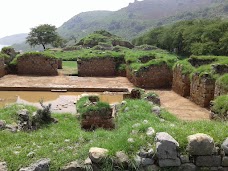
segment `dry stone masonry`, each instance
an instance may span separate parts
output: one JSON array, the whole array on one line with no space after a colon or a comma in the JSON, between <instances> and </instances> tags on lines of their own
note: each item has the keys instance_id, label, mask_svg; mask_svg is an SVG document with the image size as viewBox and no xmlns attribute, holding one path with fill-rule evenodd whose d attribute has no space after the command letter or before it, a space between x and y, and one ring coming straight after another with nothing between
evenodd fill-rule
<instances>
[{"instance_id":1,"label":"dry stone masonry","mask_svg":"<svg viewBox=\"0 0 228 171\"><path fill-rule=\"evenodd\" d=\"M51 58L38 55L32 55L30 56L21 56L18 60L18 65L17 63L18 70L18 74L21 75L29 75L46 76L54 76L58 75L58 70L57 72L58 66L58 60L54 58Z\"/></svg>"}]
</instances>

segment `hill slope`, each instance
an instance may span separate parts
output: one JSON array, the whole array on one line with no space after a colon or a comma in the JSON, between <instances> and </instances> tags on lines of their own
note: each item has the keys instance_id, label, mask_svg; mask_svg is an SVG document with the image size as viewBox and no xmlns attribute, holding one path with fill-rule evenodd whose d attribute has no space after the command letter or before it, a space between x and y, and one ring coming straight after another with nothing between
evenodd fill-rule
<instances>
[{"instance_id":1,"label":"hill slope","mask_svg":"<svg viewBox=\"0 0 228 171\"><path fill-rule=\"evenodd\" d=\"M11 45L17 43L21 43L25 41L28 34L26 33L20 33L22 34L17 34L9 36L4 37L0 39L0 44L5 45Z\"/></svg>"},{"instance_id":2,"label":"hill slope","mask_svg":"<svg viewBox=\"0 0 228 171\"><path fill-rule=\"evenodd\" d=\"M142 1L136 1L133 3L131 3L126 7L114 12L104 11L100 11L86 12L75 16L63 24L58 30L61 35L67 38L69 38L73 35L79 39L92 32L98 30L103 29L108 31L112 33L130 40L145 32L150 28L159 25L172 23L176 21L187 19L202 18L209 18L214 17L227 16L228 6L227 0L205 0L201 1L197 0L146 0ZM221 8L226 9L221 11ZM192 17L185 17L189 15Z\"/></svg>"}]
</instances>

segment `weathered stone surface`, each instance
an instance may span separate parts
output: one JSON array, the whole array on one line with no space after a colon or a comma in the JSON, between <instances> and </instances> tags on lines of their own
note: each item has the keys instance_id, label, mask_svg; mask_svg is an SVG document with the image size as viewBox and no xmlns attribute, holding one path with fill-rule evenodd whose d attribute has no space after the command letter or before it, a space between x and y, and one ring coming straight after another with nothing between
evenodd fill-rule
<instances>
[{"instance_id":1,"label":"weathered stone surface","mask_svg":"<svg viewBox=\"0 0 228 171\"><path fill-rule=\"evenodd\" d=\"M116 152L116 158L115 162L119 165L123 166L127 166L129 161L129 157L122 151L118 151L120 152Z\"/></svg>"},{"instance_id":2,"label":"weathered stone surface","mask_svg":"<svg viewBox=\"0 0 228 171\"><path fill-rule=\"evenodd\" d=\"M6 125L6 122L4 120L0 120L0 130L3 129L5 129Z\"/></svg>"},{"instance_id":3,"label":"weathered stone surface","mask_svg":"<svg viewBox=\"0 0 228 171\"><path fill-rule=\"evenodd\" d=\"M85 170L81 164L80 165L78 161L74 161L70 163L65 166L60 170L63 171L84 171Z\"/></svg>"},{"instance_id":4,"label":"weathered stone surface","mask_svg":"<svg viewBox=\"0 0 228 171\"><path fill-rule=\"evenodd\" d=\"M147 151L143 150L139 150L141 151L137 154L142 158L152 158L154 154L154 150L152 148Z\"/></svg>"},{"instance_id":5,"label":"weathered stone surface","mask_svg":"<svg viewBox=\"0 0 228 171\"><path fill-rule=\"evenodd\" d=\"M203 107L207 107L210 105L210 101L214 99L215 82L214 79L210 78L210 76L206 75L206 74L202 76L199 76L199 74L194 74L192 78L190 89L190 99L195 103Z\"/></svg>"},{"instance_id":6,"label":"weathered stone surface","mask_svg":"<svg viewBox=\"0 0 228 171\"><path fill-rule=\"evenodd\" d=\"M221 165L221 156L198 156L196 157L196 161L195 161L197 166L202 167L217 167Z\"/></svg>"},{"instance_id":7,"label":"weathered stone surface","mask_svg":"<svg viewBox=\"0 0 228 171\"><path fill-rule=\"evenodd\" d=\"M138 89L132 89L131 92L130 97L133 99L141 99L141 97L142 95L140 90Z\"/></svg>"},{"instance_id":8,"label":"weathered stone surface","mask_svg":"<svg viewBox=\"0 0 228 171\"><path fill-rule=\"evenodd\" d=\"M153 165L155 161L153 160L155 159L149 158L142 158L141 161L142 166L144 166Z\"/></svg>"},{"instance_id":9,"label":"weathered stone surface","mask_svg":"<svg viewBox=\"0 0 228 171\"><path fill-rule=\"evenodd\" d=\"M49 171L50 169L49 170L50 165L50 161L52 160L49 159L42 159L38 161L30 166L25 168L21 168L19 171Z\"/></svg>"},{"instance_id":10,"label":"weathered stone surface","mask_svg":"<svg viewBox=\"0 0 228 171\"><path fill-rule=\"evenodd\" d=\"M155 130L151 127L150 126L147 130L146 135L149 136L153 136L155 134Z\"/></svg>"},{"instance_id":11,"label":"weathered stone surface","mask_svg":"<svg viewBox=\"0 0 228 171\"><path fill-rule=\"evenodd\" d=\"M154 94L148 94L150 95L145 95L147 96L143 99L148 101L151 102L153 102L151 103L159 106L161 105L161 102L159 96Z\"/></svg>"},{"instance_id":12,"label":"weathered stone surface","mask_svg":"<svg viewBox=\"0 0 228 171\"><path fill-rule=\"evenodd\" d=\"M179 168L178 171L197 171L198 170L197 166L192 163L184 163L186 164L182 164Z\"/></svg>"},{"instance_id":13,"label":"weathered stone surface","mask_svg":"<svg viewBox=\"0 0 228 171\"><path fill-rule=\"evenodd\" d=\"M222 146L221 146L227 156L228 154L228 138L223 142Z\"/></svg>"},{"instance_id":14,"label":"weathered stone surface","mask_svg":"<svg viewBox=\"0 0 228 171\"><path fill-rule=\"evenodd\" d=\"M29 111L27 109L23 109L17 112L17 113L19 117L19 120L25 122L23 121L28 121L29 119Z\"/></svg>"},{"instance_id":15,"label":"weathered stone surface","mask_svg":"<svg viewBox=\"0 0 228 171\"><path fill-rule=\"evenodd\" d=\"M152 113L156 114L158 116L162 115L161 114L161 108L159 106L155 106L153 107L152 108Z\"/></svg>"},{"instance_id":16,"label":"weathered stone surface","mask_svg":"<svg viewBox=\"0 0 228 171\"><path fill-rule=\"evenodd\" d=\"M180 156L181 162L182 164L189 163L190 163L189 156L187 155L182 155Z\"/></svg>"},{"instance_id":17,"label":"weathered stone surface","mask_svg":"<svg viewBox=\"0 0 228 171\"><path fill-rule=\"evenodd\" d=\"M164 64L157 66L155 65L145 69L141 69L141 70L135 73L136 72L132 71L127 67L126 73L127 77L135 86L143 88L167 88L171 87L172 83L172 78L173 76L172 71L164 62Z\"/></svg>"},{"instance_id":18,"label":"weathered stone surface","mask_svg":"<svg viewBox=\"0 0 228 171\"><path fill-rule=\"evenodd\" d=\"M108 150L103 148L92 147L91 149L90 147L89 154L89 158L93 161L91 162L97 163L101 163L108 155Z\"/></svg>"},{"instance_id":19,"label":"weathered stone surface","mask_svg":"<svg viewBox=\"0 0 228 171\"><path fill-rule=\"evenodd\" d=\"M162 167L177 167L181 165L180 159L178 158L174 159L160 159L159 162L159 166Z\"/></svg>"},{"instance_id":20,"label":"weathered stone surface","mask_svg":"<svg viewBox=\"0 0 228 171\"><path fill-rule=\"evenodd\" d=\"M194 156L195 155L212 155L215 145L214 147L214 142L213 138L205 134L199 133L197 134L196 134L188 136L188 145L187 149L189 152L189 154Z\"/></svg>"},{"instance_id":21,"label":"weathered stone surface","mask_svg":"<svg viewBox=\"0 0 228 171\"><path fill-rule=\"evenodd\" d=\"M18 74L21 75L29 75L54 76L58 75L58 60L54 59L55 58L50 58L38 55L34 55L30 56L24 56L19 58L18 61L17 67L18 69Z\"/></svg>"},{"instance_id":22,"label":"weathered stone surface","mask_svg":"<svg viewBox=\"0 0 228 171\"><path fill-rule=\"evenodd\" d=\"M160 168L156 165L147 165L149 166L145 166L139 171L160 171Z\"/></svg>"},{"instance_id":23,"label":"weathered stone surface","mask_svg":"<svg viewBox=\"0 0 228 171\"><path fill-rule=\"evenodd\" d=\"M179 146L178 142L170 135L169 134L164 132L159 132L161 133L157 133L155 138L156 144L156 155L158 159L159 165L161 167L165 167L180 166L181 164L181 162L177 155L179 155L177 151Z\"/></svg>"},{"instance_id":24,"label":"weathered stone surface","mask_svg":"<svg viewBox=\"0 0 228 171\"><path fill-rule=\"evenodd\" d=\"M7 171L7 166L6 162L0 162L0 171Z\"/></svg>"},{"instance_id":25,"label":"weathered stone surface","mask_svg":"<svg viewBox=\"0 0 228 171\"><path fill-rule=\"evenodd\" d=\"M224 156L226 157L223 157L222 162L222 166L227 167L228 167L228 156Z\"/></svg>"},{"instance_id":26,"label":"weathered stone surface","mask_svg":"<svg viewBox=\"0 0 228 171\"><path fill-rule=\"evenodd\" d=\"M173 73L173 82L172 87L173 91L174 91L178 94L184 97L186 97L190 95L190 79L189 75L185 74L182 74L182 65L178 65L174 68Z\"/></svg>"}]
</instances>

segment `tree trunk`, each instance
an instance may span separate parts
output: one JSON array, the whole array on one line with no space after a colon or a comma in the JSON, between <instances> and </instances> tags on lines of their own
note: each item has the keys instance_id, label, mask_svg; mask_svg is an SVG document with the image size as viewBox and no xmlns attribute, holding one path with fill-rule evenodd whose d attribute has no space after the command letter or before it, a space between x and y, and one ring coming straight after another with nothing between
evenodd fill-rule
<instances>
[{"instance_id":1,"label":"tree trunk","mask_svg":"<svg viewBox=\"0 0 228 171\"><path fill-rule=\"evenodd\" d=\"M45 51L46 48L44 44L42 44L42 45Z\"/></svg>"}]
</instances>

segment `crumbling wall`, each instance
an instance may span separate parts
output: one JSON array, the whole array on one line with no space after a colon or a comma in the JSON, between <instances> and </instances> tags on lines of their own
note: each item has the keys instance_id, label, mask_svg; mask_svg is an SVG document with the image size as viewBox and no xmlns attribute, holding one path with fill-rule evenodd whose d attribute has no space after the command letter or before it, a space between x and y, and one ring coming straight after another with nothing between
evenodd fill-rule
<instances>
[{"instance_id":1,"label":"crumbling wall","mask_svg":"<svg viewBox=\"0 0 228 171\"><path fill-rule=\"evenodd\" d=\"M41 56L37 56L31 55L33 56L27 56L23 57L23 56L18 59L17 67L18 69L18 74L21 75L29 75L46 76L54 76L58 75L58 70L57 72L58 66L58 60L54 59L56 58L50 58Z\"/></svg>"},{"instance_id":2,"label":"crumbling wall","mask_svg":"<svg viewBox=\"0 0 228 171\"><path fill-rule=\"evenodd\" d=\"M163 65L153 65L149 67L136 72L131 71L128 66L127 69L127 77L135 86L143 88L170 88L172 84L172 80L173 76L172 70L165 64L161 64Z\"/></svg>"},{"instance_id":3,"label":"crumbling wall","mask_svg":"<svg viewBox=\"0 0 228 171\"><path fill-rule=\"evenodd\" d=\"M112 58L93 58L89 59L82 59L78 60L78 76L85 77L99 77L105 76L103 77L111 76L115 76L116 74L116 63L114 59Z\"/></svg>"},{"instance_id":4,"label":"crumbling wall","mask_svg":"<svg viewBox=\"0 0 228 171\"><path fill-rule=\"evenodd\" d=\"M209 76L205 74L206 75L199 76L199 74L195 73L192 78L190 89L190 99L195 103L203 107L207 107L210 105L210 101L214 99L215 85L215 80L213 79Z\"/></svg>"},{"instance_id":5,"label":"crumbling wall","mask_svg":"<svg viewBox=\"0 0 228 171\"><path fill-rule=\"evenodd\" d=\"M174 68L173 73L173 79L172 90L174 91L178 94L184 97L190 96L190 79L189 74L182 74L182 65L178 65Z\"/></svg>"}]
</instances>

